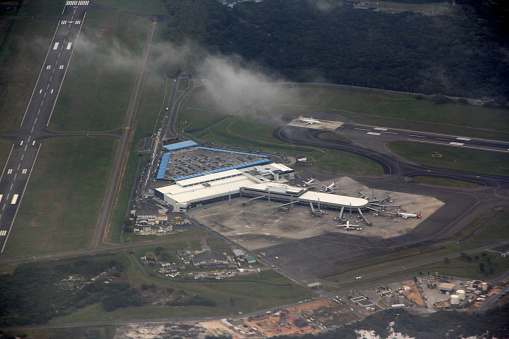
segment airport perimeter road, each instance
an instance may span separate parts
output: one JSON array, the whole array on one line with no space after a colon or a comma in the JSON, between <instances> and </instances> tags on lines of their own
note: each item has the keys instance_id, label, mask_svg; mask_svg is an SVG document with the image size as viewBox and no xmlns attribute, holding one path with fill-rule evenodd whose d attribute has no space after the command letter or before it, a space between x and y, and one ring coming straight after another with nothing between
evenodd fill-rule
<instances>
[{"instance_id":1,"label":"airport perimeter road","mask_svg":"<svg viewBox=\"0 0 509 339\"><path fill-rule=\"evenodd\" d=\"M108 224L115 196L120 183L121 175L125 166L125 160L128 146L132 136L131 131L138 106L146 74L148 62L152 45L155 39L158 26L157 22L153 21L150 27L142 54L142 59L140 68L136 79L128 109L119 146L117 150L112 170L98 221L91 246L94 249L103 244L103 241L107 224Z\"/></svg>"},{"instance_id":2,"label":"airport perimeter road","mask_svg":"<svg viewBox=\"0 0 509 339\"><path fill-rule=\"evenodd\" d=\"M68 1L63 11L44 62L20 127L11 137L14 142L7 161L0 178L0 239L1 253L3 251L14 222L34 165L41 146L42 137L49 122L77 40L85 17L88 1Z\"/></svg>"}]
</instances>

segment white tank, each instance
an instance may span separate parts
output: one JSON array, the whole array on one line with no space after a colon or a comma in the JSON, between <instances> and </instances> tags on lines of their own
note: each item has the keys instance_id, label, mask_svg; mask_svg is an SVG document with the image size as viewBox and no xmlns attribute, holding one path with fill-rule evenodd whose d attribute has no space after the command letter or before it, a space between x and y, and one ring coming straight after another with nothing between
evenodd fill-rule
<instances>
[{"instance_id":1,"label":"white tank","mask_svg":"<svg viewBox=\"0 0 509 339\"><path fill-rule=\"evenodd\" d=\"M488 287L488 284L486 282L482 282L481 287L482 291L487 291Z\"/></svg>"},{"instance_id":2,"label":"white tank","mask_svg":"<svg viewBox=\"0 0 509 339\"><path fill-rule=\"evenodd\" d=\"M398 299L399 304L404 304L405 296L403 295L399 295L399 301Z\"/></svg>"},{"instance_id":3,"label":"white tank","mask_svg":"<svg viewBox=\"0 0 509 339\"><path fill-rule=\"evenodd\" d=\"M457 290L457 294L459 298L460 301L465 300L465 291L463 290Z\"/></svg>"},{"instance_id":4,"label":"white tank","mask_svg":"<svg viewBox=\"0 0 509 339\"><path fill-rule=\"evenodd\" d=\"M459 303L459 299L458 295L452 294L454 295L451 295L450 299L451 305L458 305Z\"/></svg>"}]
</instances>

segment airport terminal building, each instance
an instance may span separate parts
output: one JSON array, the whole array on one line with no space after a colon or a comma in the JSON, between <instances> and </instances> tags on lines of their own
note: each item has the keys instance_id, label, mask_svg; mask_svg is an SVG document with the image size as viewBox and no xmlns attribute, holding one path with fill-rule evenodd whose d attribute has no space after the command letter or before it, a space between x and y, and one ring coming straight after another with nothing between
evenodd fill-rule
<instances>
[{"instance_id":1,"label":"airport terminal building","mask_svg":"<svg viewBox=\"0 0 509 339\"><path fill-rule=\"evenodd\" d=\"M177 181L172 185L162 187L155 190L155 196L164 201L167 205L172 207L173 212L186 212L191 208L214 202L231 199L240 196L253 198L250 200L265 199L281 202L286 205L295 204L311 204L319 208L338 209L349 208L355 210L364 210L369 204L368 200L364 199L311 191L307 188L291 186L284 183L289 179L293 179L293 169L281 164L271 163L262 165L224 171Z\"/></svg>"}]
</instances>

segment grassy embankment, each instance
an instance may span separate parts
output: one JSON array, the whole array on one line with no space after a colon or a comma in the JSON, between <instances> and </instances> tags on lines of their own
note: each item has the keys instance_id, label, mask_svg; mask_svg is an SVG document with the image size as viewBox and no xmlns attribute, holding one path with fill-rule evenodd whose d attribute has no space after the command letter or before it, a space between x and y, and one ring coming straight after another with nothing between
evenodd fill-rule
<instances>
[{"instance_id":1,"label":"grassy embankment","mask_svg":"<svg viewBox=\"0 0 509 339\"><path fill-rule=\"evenodd\" d=\"M438 272L443 275L449 275L475 279L488 279L496 277L507 270L509 263L505 258L500 258L500 253L488 251L480 251L469 255L470 259L461 257L441 259L449 256L484 246L485 244L461 244L460 241L479 241L505 239L509 239L509 230L506 226L509 219L509 208L498 208L489 211L474 219L470 224L457 234L437 245L419 247L337 266L343 273L325 279L331 281L349 279L374 273L397 267L402 267L428 260L439 258L439 261L410 269L403 269L398 272L372 278L363 279L354 283L348 283L332 287L332 289L349 289L358 286L367 285L379 281L412 275L422 272ZM485 264L484 272L480 271L480 262ZM504 248L495 250L501 252Z\"/></svg>"},{"instance_id":2,"label":"grassy embankment","mask_svg":"<svg viewBox=\"0 0 509 339\"><path fill-rule=\"evenodd\" d=\"M508 176L509 174L509 155L505 153L495 152L490 152L478 150L460 148L451 146L442 146L433 144L429 144L410 142L398 142L389 143L389 147L397 153L411 160L421 164L427 166L456 170Z\"/></svg>"}]
</instances>

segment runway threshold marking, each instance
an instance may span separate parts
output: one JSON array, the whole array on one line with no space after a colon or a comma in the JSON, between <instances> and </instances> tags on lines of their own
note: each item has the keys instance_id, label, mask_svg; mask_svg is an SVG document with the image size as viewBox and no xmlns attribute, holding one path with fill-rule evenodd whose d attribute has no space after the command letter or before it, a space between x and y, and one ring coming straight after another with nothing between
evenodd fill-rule
<instances>
[{"instance_id":1,"label":"runway threshold marking","mask_svg":"<svg viewBox=\"0 0 509 339\"><path fill-rule=\"evenodd\" d=\"M0 236L3 236L1 237L6 236L7 232L7 230L0 230Z\"/></svg>"}]
</instances>

